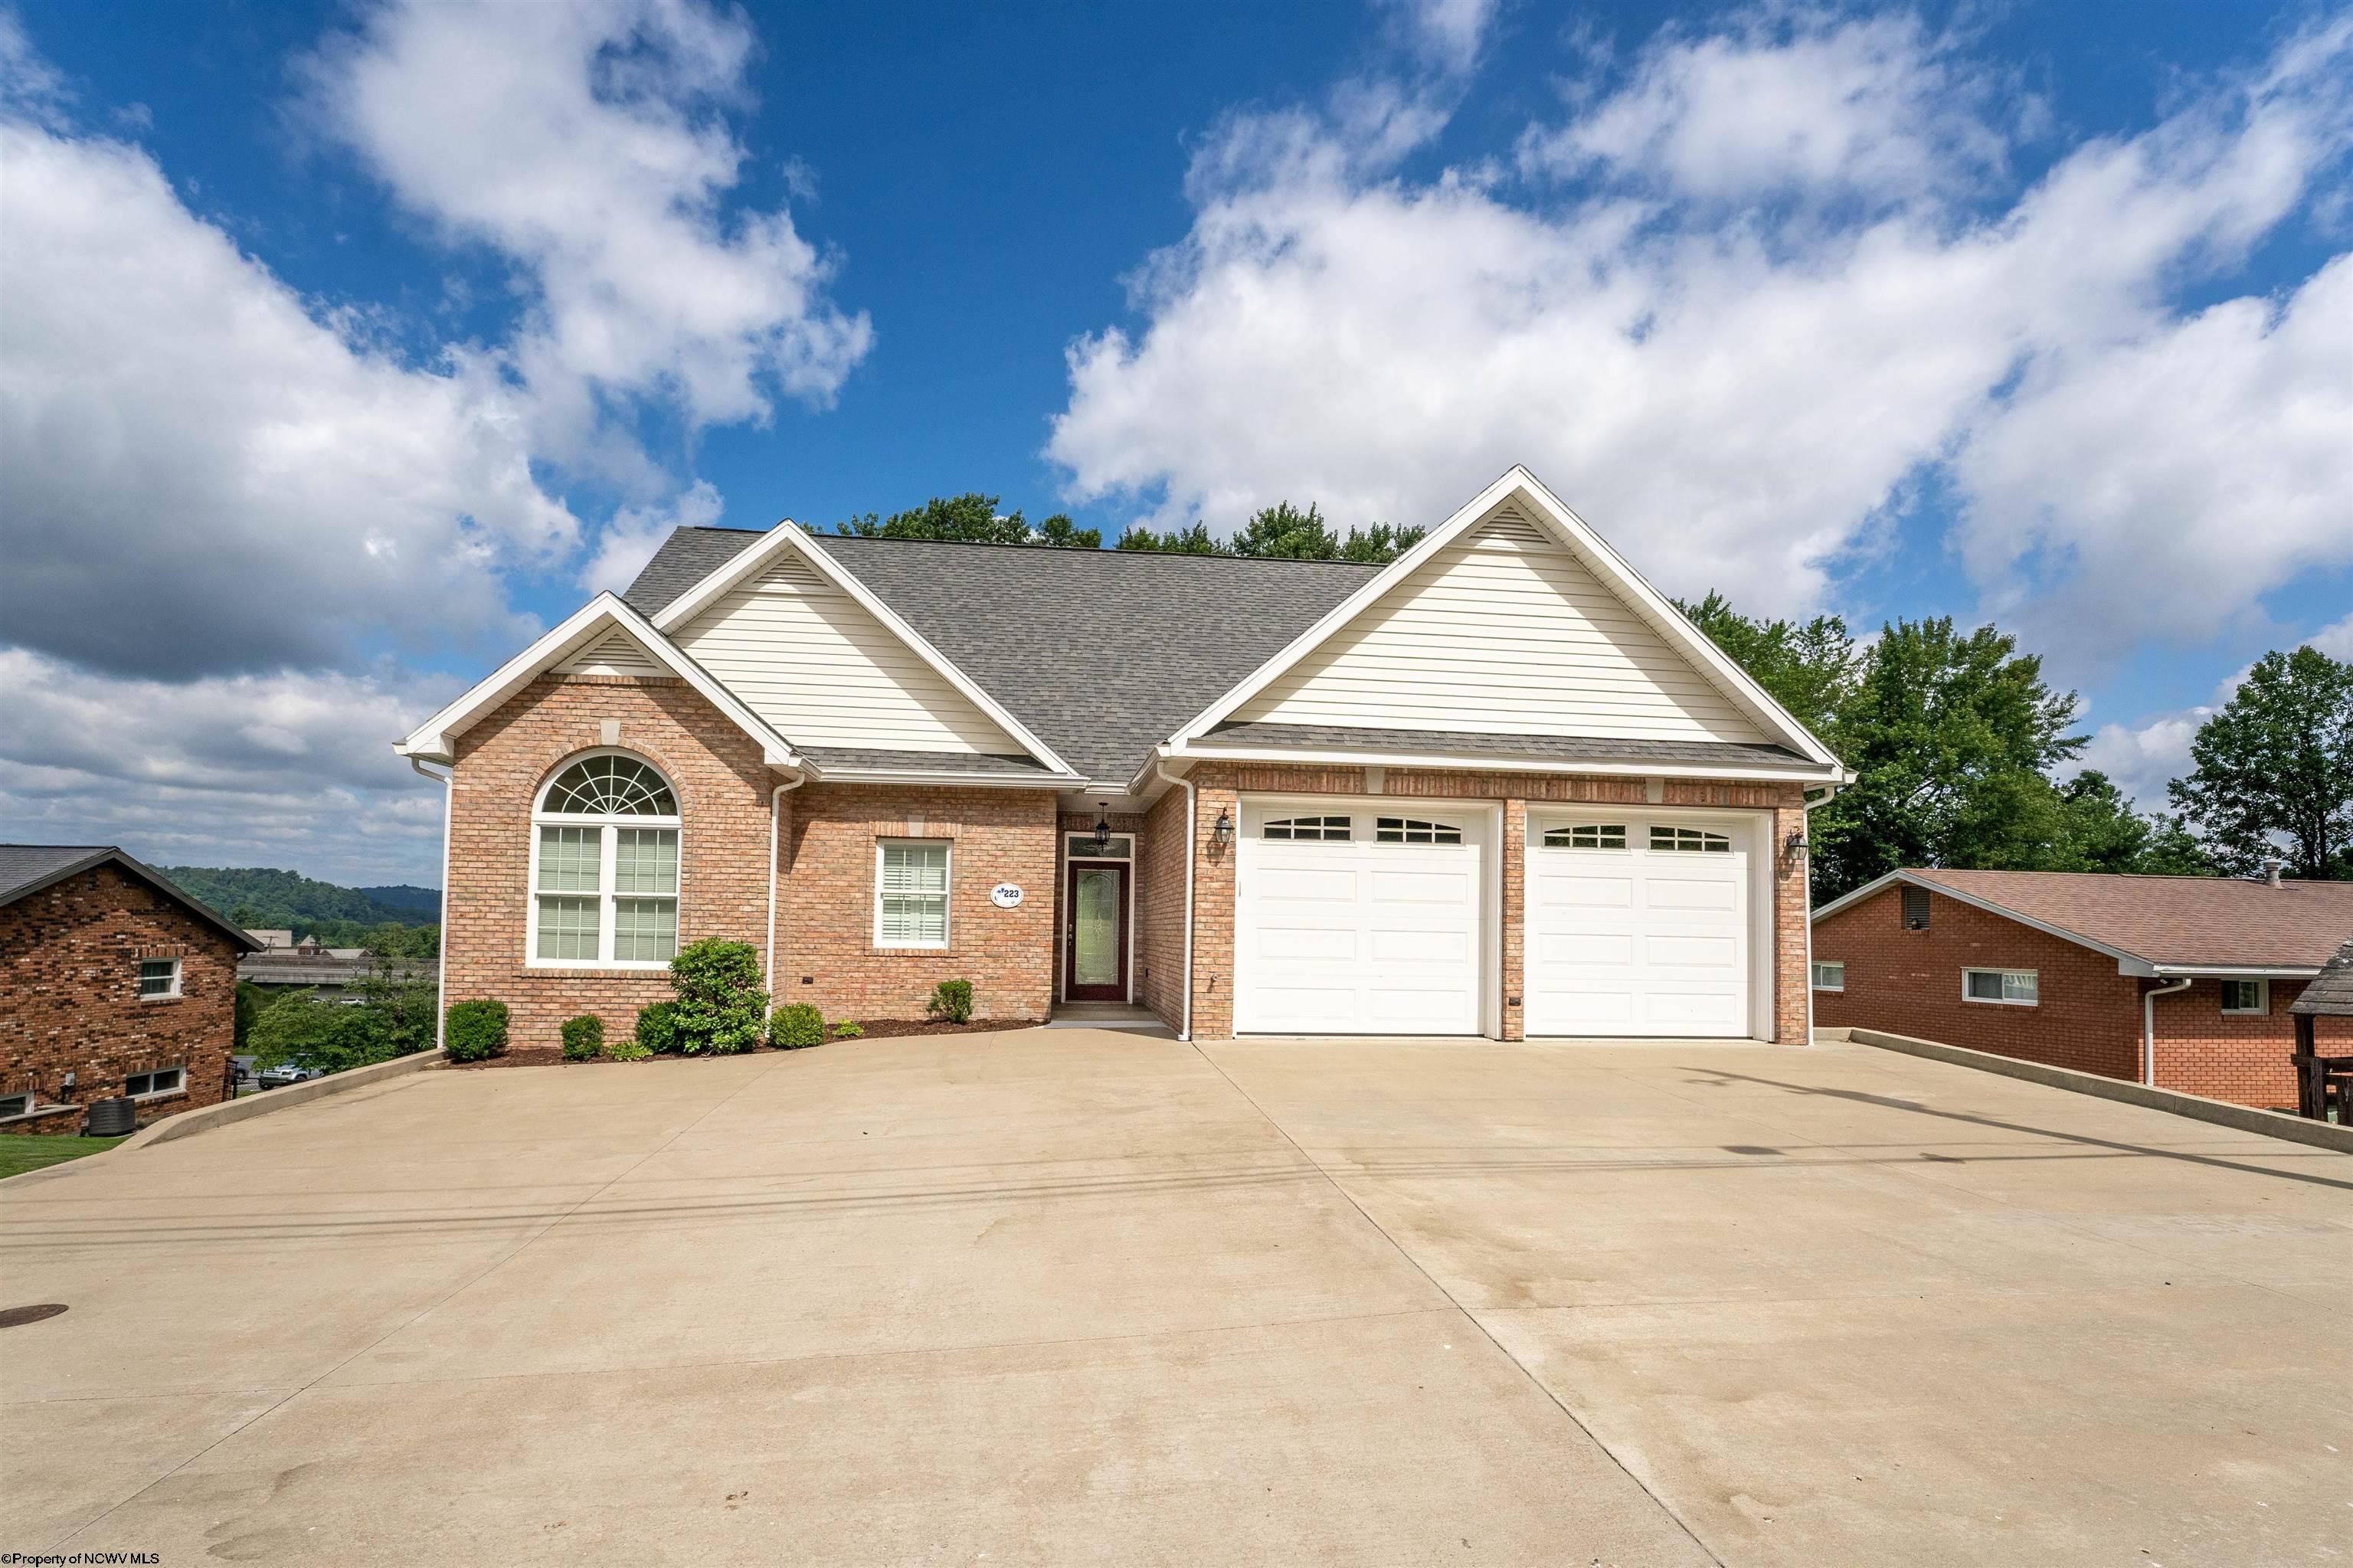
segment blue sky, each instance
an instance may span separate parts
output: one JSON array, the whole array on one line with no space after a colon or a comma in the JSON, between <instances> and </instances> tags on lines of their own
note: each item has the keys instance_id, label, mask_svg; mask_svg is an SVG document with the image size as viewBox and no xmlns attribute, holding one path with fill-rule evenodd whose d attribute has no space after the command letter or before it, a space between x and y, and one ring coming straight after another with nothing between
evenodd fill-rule
<instances>
[{"instance_id":1,"label":"blue sky","mask_svg":"<svg viewBox=\"0 0 2353 1568\"><path fill-rule=\"evenodd\" d=\"M1433 522L1513 461L1527 462L1670 592L1723 590L1755 610L1997 619L2084 694L2095 758L2155 801L2203 708L2256 653L2307 637L2353 655L2353 278L2347 175L2353 24L2341 7L2136 4L1848 9L1527 5L711 8L677 0L595 0L563 7L24 5L12 15L0 340L6 556L0 657L25 706L0 749L0 808L23 837L111 840L162 862L286 863L346 880L432 879L439 805L385 743L602 582L623 580L670 521L829 520L975 487L1104 528L1206 517L1220 533L1272 499L1315 500L1343 522Z\"/></svg>"}]
</instances>

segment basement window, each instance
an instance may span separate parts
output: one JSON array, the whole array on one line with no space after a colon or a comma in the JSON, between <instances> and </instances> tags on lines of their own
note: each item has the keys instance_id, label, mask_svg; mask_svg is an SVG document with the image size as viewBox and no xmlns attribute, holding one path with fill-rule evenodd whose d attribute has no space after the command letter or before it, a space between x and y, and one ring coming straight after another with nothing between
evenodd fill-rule
<instances>
[{"instance_id":1,"label":"basement window","mask_svg":"<svg viewBox=\"0 0 2353 1568\"><path fill-rule=\"evenodd\" d=\"M2221 982L2222 1012L2229 1015L2267 1015L2269 1012L2268 980L2260 979L2247 980L2225 980Z\"/></svg>"},{"instance_id":2,"label":"basement window","mask_svg":"<svg viewBox=\"0 0 2353 1568\"><path fill-rule=\"evenodd\" d=\"M134 1099L151 1097L181 1092L185 1087L185 1069L175 1066L126 1075L124 1094Z\"/></svg>"},{"instance_id":3,"label":"basement window","mask_svg":"<svg viewBox=\"0 0 2353 1568\"><path fill-rule=\"evenodd\" d=\"M1814 990L1842 992L1844 989L1844 965L1842 961L1816 961L1811 966L1811 982Z\"/></svg>"},{"instance_id":4,"label":"basement window","mask_svg":"<svg viewBox=\"0 0 2353 1568\"><path fill-rule=\"evenodd\" d=\"M31 1093L19 1093L0 1097L0 1121L29 1115L34 1108L35 1097Z\"/></svg>"},{"instance_id":5,"label":"basement window","mask_svg":"<svg viewBox=\"0 0 2353 1568\"><path fill-rule=\"evenodd\" d=\"M2039 1005L2039 980L2038 971L1970 969L1963 970L1965 1000L1980 1002L2024 1006Z\"/></svg>"}]
</instances>

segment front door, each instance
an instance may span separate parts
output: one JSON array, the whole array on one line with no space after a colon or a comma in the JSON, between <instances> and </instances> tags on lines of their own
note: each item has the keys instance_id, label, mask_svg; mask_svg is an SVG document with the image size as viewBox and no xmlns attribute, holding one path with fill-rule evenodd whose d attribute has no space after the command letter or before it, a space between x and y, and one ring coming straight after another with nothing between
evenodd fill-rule
<instances>
[{"instance_id":1,"label":"front door","mask_svg":"<svg viewBox=\"0 0 2353 1568\"><path fill-rule=\"evenodd\" d=\"M1128 993L1129 868L1128 864L1073 862L1068 867L1065 995L1068 1000L1124 1001Z\"/></svg>"}]
</instances>

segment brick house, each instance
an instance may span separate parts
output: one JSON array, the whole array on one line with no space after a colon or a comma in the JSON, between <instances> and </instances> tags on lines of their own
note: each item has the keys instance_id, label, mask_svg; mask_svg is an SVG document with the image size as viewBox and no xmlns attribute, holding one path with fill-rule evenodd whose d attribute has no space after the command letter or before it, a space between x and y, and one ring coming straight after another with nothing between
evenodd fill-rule
<instances>
[{"instance_id":1,"label":"brick house","mask_svg":"<svg viewBox=\"0 0 2353 1568\"><path fill-rule=\"evenodd\" d=\"M1040 1020L1073 1004L1146 1010L1187 1037L1271 1033L1807 1037L1805 813L1851 774L1526 471L1514 468L1388 567L815 535L798 527L674 530L626 593L601 594L398 744L415 766L448 781L444 996L507 1001L521 1044L547 1043L565 1016L596 1012L616 1029L668 991L665 962L681 942L721 936L757 947L777 1002L813 1001L830 1018L917 1017L937 980L969 978L983 1017Z\"/></svg>"},{"instance_id":2,"label":"brick house","mask_svg":"<svg viewBox=\"0 0 2353 1568\"><path fill-rule=\"evenodd\" d=\"M135 1100L141 1123L223 1099L233 1038L237 964L259 943L155 872L111 846L0 846L0 1132L72 1132L90 1102L124 1096Z\"/></svg>"},{"instance_id":3,"label":"brick house","mask_svg":"<svg viewBox=\"0 0 2353 1568\"><path fill-rule=\"evenodd\" d=\"M1814 1007L1820 1025L1873 1028L2264 1108L2295 1108L2293 1003L2353 928L2353 883L1906 868L1890 874L1820 908L1813 916Z\"/></svg>"}]
</instances>

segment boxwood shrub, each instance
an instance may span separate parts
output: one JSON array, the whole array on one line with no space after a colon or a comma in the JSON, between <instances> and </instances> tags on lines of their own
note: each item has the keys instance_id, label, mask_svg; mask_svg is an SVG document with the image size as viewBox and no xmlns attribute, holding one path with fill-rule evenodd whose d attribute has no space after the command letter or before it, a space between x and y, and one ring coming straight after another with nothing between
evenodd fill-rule
<instances>
[{"instance_id":1,"label":"boxwood shrub","mask_svg":"<svg viewBox=\"0 0 2353 1568\"><path fill-rule=\"evenodd\" d=\"M604 1031L601 1019L594 1015L581 1015L566 1021L561 1025L562 1054L565 1061L592 1061L600 1054L604 1043Z\"/></svg>"},{"instance_id":2,"label":"boxwood shrub","mask_svg":"<svg viewBox=\"0 0 2353 1568\"><path fill-rule=\"evenodd\" d=\"M959 1024L969 1022L973 1016L974 999L972 983L967 980L959 979L939 981L927 1003L927 1013L948 1022Z\"/></svg>"},{"instance_id":3,"label":"boxwood shrub","mask_svg":"<svg viewBox=\"0 0 2353 1568\"><path fill-rule=\"evenodd\" d=\"M801 1049L821 1044L826 1037L826 1027L819 1009L809 1003L796 1003L777 1010L771 1020L770 1044L779 1049Z\"/></svg>"},{"instance_id":4,"label":"boxwood shrub","mask_svg":"<svg viewBox=\"0 0 2353 1568\"><path fill-rule=\"evenodd\" d=\"M638 1012L634 1027L634 1041L652 1054L671 1054L681 1050L677 1026L678 1003L672 1001L653 1002Z\"/></svg>"},{"instance_id":5,"label":"boxwood shrub","mask_svg":"<svg viewBox=\"0 0 2353 1568\"><path fill-rule=\"evenodd\" d=\"M765 1035L768 996L762 985L759 951L750 943L706 938L681 949L670 964L676 995L676 1032L680 1049L689 1054L733 1054L755 1048Z\"/></svg>"},{"instance_id":6,"label":"boxwood shrub","mask_svg":"<svg viewBox=\"0 0 2353 1568\"><path fill-rule=\"evenodd\" d=\"M481 1061L506 1052L510 1011L504 1002L491 999L476 999L453 1004L447 1012L444 1035L445 1049L449 1059L461 1062Z\"/></svg>"}]
</instances>

